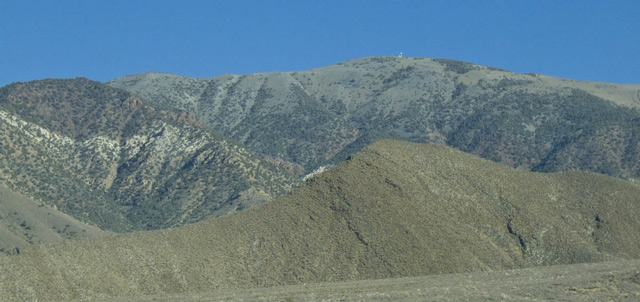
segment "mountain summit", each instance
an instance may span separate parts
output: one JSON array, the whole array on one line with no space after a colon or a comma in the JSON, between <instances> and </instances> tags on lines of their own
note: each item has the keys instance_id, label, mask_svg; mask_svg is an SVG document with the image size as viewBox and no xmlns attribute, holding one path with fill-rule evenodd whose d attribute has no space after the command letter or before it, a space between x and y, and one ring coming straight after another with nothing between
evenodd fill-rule
<instances>
[{"instance_id":1,"label":"mountain summit","mask_svg":"<svg viewBox=\"0 0 640 302\"><path fill-rule=\"evenodd\" d=\"M126 77L110 81L108 85L130 91L152 103L168 108L175 108L191 112L205 125L240 143L250 150L304 168L307 174L318 167L343 161L351 154L378 139L390 138L418 142L442 143L473 154L520 169L548 172L580 169L626 178L640 176L640 146L637 141L640 130L640 85L619 85L573 81L532 74L517 74L498 69L445 59L370 57L303 72L265 73L241 76L228 75L210 79L197 79L154 73Z\"/></svg>"}]
</instances>

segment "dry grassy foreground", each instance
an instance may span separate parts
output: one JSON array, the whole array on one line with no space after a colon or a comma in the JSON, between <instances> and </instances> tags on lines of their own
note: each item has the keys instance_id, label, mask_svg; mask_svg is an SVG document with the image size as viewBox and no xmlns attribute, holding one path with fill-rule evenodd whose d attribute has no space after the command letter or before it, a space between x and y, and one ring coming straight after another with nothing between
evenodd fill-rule
<instances>
[{"instance_id":1,"label":"dry grassy foreground","mask_svg":"<svg viewBox=\"0 0 640 302\"><path fill-rule=\"evenodd\" d=\"M162 301L166 302L181 301L357 301L551 301L640 301L640 260L629 261L606 262L587 264L561 265L546 267L490 272L480 272L418 277L311 284L240 290L231 290L192 294L181 294L122 298L108 301Z\"/></svg>"}]
</instances>

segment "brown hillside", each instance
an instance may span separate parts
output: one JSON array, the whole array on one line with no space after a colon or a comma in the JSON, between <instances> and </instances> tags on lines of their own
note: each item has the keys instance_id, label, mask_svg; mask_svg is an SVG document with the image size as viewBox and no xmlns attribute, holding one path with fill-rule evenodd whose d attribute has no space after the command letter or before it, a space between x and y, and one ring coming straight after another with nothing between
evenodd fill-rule
<instances>
[{"instance_id":1,"label":"brown hillside","mask_svg":"<svg viewBox=\"0 0 640 302\"><path fill-rule=\"evenodd\" d=\"M86 224L79 221L70 216L63 213L54 208L40 204L22 195L12 191L0 184L0 253L17 253L16 248L21 248L29 244L40 243L59 243L66 239L102 237L109 233L101 230L97 227Z\"/></svg>"},{"instance_id":2,"label":"brown hillside","mask_svg":"<svg viewBox=\"0 0 640 302\"><path fill-rule=\"evenodd\" d=\"M439 145L425 145L392 141L380 141L364 149L333 169L313 178L297 189L272 202L232 215L176 229L132 234L99 240L67 242L61 245L35 246L24 249L20 255L0 260L0 296L16 299L64 299L202 292L217 289L244 288L319 282L427 275L635 258L640 257L640 189L624 180L583 172L541 174L516 170Z\"/></svg>"}]
</instances>

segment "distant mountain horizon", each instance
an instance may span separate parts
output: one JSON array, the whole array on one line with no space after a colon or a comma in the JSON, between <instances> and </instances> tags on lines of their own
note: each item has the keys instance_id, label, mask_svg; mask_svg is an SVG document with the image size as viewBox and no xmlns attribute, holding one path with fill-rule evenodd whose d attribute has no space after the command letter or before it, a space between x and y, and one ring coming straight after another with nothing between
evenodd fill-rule
<instances>
[{"instance_id":1,"label":"distant mountain horizon","mask_svg":"<svg viewBox=\"0 0 640 302\"><path fill-rule=\"evenodd\" d=\"M349 60L337 62L333 64L325 66L321 66L309 69L299 69L287 71L259 71L247 73L239 73L227 72L215 75L205 76L192 76L185 74L176 73L164 71L157 71L151 70L138 73L129 74L106 80L100 82L105 84L121 78L151 74L162 74L194 79L210 79L232 75L233 76L240 76L275 73L288 73L301 72L319 69L329 66L339 65L354 61L365 60L373 58L392 58L413 59L424 60L422 59L458 62L462 64L469 64L479 66L483 66L490 69L499 70L515 74L544 76L561 80L567 80L579 82L609 84L627 86L640 86L640 83L622 83L575 79L576 78L550 75L542 73L526 72L517 72L497 66L491 66L479 64L471 61L461 60L454 58L440 58L420 56L408 56L403 54L402 56L396 55L377 55L354 58ZM83 76L82 76L82 78L88 78Z\"/></svg>"},{"instance_id":2,"label":"distant mountain horizon","mask_svg":"<svg viewBox=\"0 0 640 302\"><path fill-rule=\"evenodd\" d=\"M87 79L105 84L118 79L134 76L139 76L149 74L161 74L181 77L195 79L210 79L232 75L233 76L240 76L275 73L286 73L301 72L311 70L320 69L324 67L322 66L309 69L299 69L287 71L259 71L248 73L242 73L226 72L218 74L202 76L195 76L167 71L158 71L150 70L137 73L126 74L114 78L104 79L97 79L87 75L82 75L67 77L53 77L49 76L24 80L19 80L8 82L0 87L16 83L26 83L36 81L56 79L76 79L78 78ZM588 80L584 80L568 77L550 75L542 73L524 72L516 72L496 66L487 66L485 67L522 75L533 75L542 76L564 80L588 83L596 83L616 85L627 86L640 86L640 83L621 83L604 81ZM402 58L409 59L420 59L445 60L480 66L484 66L473 62L448 58L434 58L419 56L409 56L403 55ZM370 58L395 58L399 56L368 56L335 63L334 65L338 65L353 61L369 59Z\"/></svg>"}]
</instances>

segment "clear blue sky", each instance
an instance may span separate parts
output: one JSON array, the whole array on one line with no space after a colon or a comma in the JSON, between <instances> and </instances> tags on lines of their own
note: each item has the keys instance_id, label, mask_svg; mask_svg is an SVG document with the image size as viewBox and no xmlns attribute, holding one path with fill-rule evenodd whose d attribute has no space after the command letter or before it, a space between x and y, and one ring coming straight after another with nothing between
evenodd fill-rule
<instances>
[{"instance_id":1,"label":"clear blue sky","mask_svg":"<svg viewBox=\"0 0 640 302\"><path fill-rule=\"evenodd\" d=\"M50 78L86 77L100 82L127 75L155 71L194 77L212 77L224 74L246 74L259 72L308 70L362 57L403 54L414 57L448 58L525 73L530 72L573 79L640 85L640 1L563 1L559 0L503 1L348 1L299 0L295 1L208 1L72 0L56 1L0 0L0 87L11 82Z\"/></svg>"}]
</instances>

